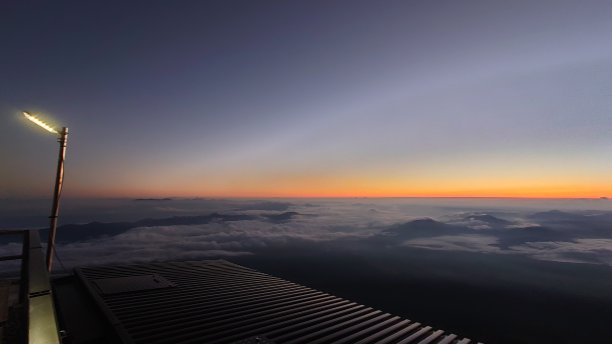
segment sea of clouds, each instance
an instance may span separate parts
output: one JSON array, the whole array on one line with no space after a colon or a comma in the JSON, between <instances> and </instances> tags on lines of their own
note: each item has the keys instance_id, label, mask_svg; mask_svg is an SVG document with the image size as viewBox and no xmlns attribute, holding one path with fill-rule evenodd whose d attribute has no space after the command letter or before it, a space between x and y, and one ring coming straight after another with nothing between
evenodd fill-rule
<instances>
[{"instance_id":1,"label":"sea of clouds","mask_svg":"<svg viewBox=\"0 0 612 344\"><path fill-rule=\"evenodd\" d=\"M75 226L61 226L57 246L59 260L64 267L121 262L139 262L173 260L190 260L255 255L271 250L322 244L338 248L365 247L369 250L423 250L453 252L468 252L485 255L518 255L535 259L555 262L612 265L612 213L608 200L539 201L431 199L240 200L177 199L173 200L117 200L83 206L90 219ZM18 242L5 242L0 247L0 255L16 254L22 248ZM79 206L68 206L67 219L83 218ZM114 229L106 233L104 228ZM95 233L89 237L83 233Z\"/></svg>"}]
</instances>

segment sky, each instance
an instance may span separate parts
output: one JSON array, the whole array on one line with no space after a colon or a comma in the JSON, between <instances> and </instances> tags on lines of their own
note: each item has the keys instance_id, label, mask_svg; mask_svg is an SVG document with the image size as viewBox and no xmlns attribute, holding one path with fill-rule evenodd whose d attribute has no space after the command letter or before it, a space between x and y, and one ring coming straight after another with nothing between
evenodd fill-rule
<instances>
[{"instance_id":1,"label":"sky","mask_svg":"<svg viewBox=\"0 0 612 344\"><path fill-rule=\"evenodd\" d=\"M612 135L612 46L608 40L612 31L612 4L608 1L223 1L77 1L43 2L8 0L0 3L0 125L4 131L0 138L0 198L48 197L51 193L58 151L53 137L22 117L21 109L37 113L53 125L70 127L66 167L65 197L381 197L392 196L593 197L612 196Z\"/></svg>"}]
</instances>

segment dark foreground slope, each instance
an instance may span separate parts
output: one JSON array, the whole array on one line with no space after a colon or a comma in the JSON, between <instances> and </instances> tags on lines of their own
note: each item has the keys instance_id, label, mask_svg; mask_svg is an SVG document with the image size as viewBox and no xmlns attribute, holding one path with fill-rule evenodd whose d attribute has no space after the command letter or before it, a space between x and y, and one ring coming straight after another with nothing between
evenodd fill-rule
<instances>
[{"instance_id":1,"label":"dark foreground slope","mask_svg":"<svg viewBox=\"0 0 612 344\"><path fill-rule=\"evenodd\" d=\"M488 343L607 343L612 337L609 325L612 321L612 298L607 291L611 290L612 271L604 266L533 261L525 258L489 255L485 258L479 254L454 252L450 255L446 253L414 249L400 251L372 252L318 248L311 247L298 253L294 248L291 253L282 251L232 259L238 263L341 296L407 318L420 321Z\"/></svg>"}]
</instances>

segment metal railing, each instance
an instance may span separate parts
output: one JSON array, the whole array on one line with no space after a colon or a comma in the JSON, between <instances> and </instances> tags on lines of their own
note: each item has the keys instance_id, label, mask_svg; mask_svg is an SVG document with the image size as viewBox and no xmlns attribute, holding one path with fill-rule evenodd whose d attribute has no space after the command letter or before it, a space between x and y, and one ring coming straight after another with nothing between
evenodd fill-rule
<instances>
[{"instance_id":1,"label":"metal railing","mask_svg":"<svg viewBox=\"0 0 612 344\"><path fill-rule=\"evenodd\" d=\"M0 261L21 260L21 272L19 296L19 301L25 309L23 334L28 344L60 344L60 339L51 286L48 272L46 266L45 255L42 247L38 230L1 230L0 235L23 235L23 246L21 255L0 256Z\"/></svg>"}]
</instances>

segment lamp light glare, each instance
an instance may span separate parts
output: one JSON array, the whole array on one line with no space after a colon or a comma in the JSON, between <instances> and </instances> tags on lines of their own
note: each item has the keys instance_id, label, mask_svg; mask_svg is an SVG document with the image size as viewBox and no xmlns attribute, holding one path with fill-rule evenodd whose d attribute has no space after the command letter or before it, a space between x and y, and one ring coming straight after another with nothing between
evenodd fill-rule
<instances>
[{"instance_id":1,"label":"lamp light glare","mask_svg":"<svg viewBox=\"0 0 612 344\"><path fill-rule=\"evenodd\" d=\"M55 129L35 116L30 114L29 113L24 111L23 114L25 117L39 126L52 133L59 134L59 132Z\"/></svg>"}]
</instances>

